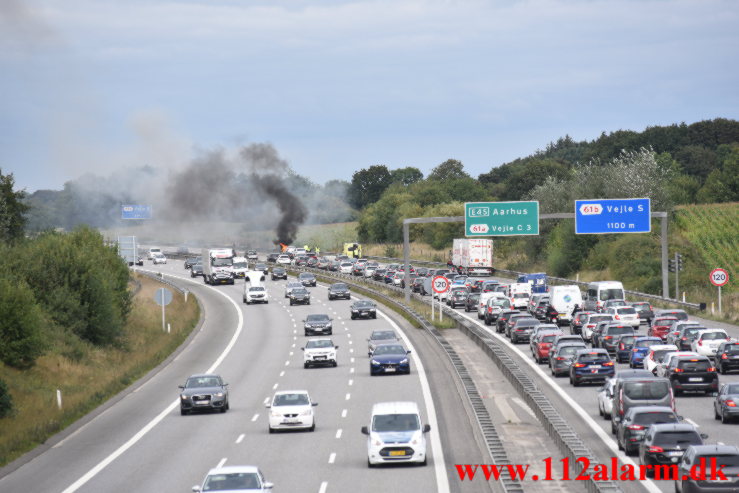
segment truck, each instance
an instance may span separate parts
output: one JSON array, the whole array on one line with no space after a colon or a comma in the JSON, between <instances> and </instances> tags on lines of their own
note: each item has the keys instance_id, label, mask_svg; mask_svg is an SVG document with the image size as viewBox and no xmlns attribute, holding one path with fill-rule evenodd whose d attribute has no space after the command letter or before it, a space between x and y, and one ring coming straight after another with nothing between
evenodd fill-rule
<instances>
[{"instance_id":1,"label":"truck","mask_svg":"<svg viewBox=\"0 0 739 493\"><path fill-rule=\"evenodd\" d=\"M232 270L235 254L233 249L224 248L222 249L203 249L202 252L203 277L206 284L214 285L217 284L234 284L234 278Z\"/></svg>"},{"instance_id":2,"label":"truck","mask_svg":"<svg viewBox=\"0 0 739 493\"><path fill-rule=\"evenodd\" d=\"M358 259L362 257L362 249L361 244L357 243L344 243L343 254L350 258L356 258Z\"/></svg>"},{"instance_id":3,"label":"truck","mask_svg":"<svg viewBox=\"0 0 739 493\"><path fill-rule=\"evenodd\" d=\"M549 304L556 312L556 323L560 325L567 324L572 322L572 315L575 307L582 308L583 303L582 296L580 289L577 285L561 285L551 287Z\"/></svg>"},{"instance_id":4,"label":"truck","mask_svg":"<svg viewBox=\"0 0 739 493\"><path fill-rule=\"evenodd\" d=\"M453 239L453 246L451 263L458 273L468 275L491 275L494 273L493 262L493 239L469 239Z\"/></svg>"},{"instance_id":5,"label":"truck","mask_svg":"<svg viewBox=\"0 0 739 493\"><path fill-rule=\"evenodd\" d=\"M539 294L548 292L548 278L546 273L532 273L528 274L523 274L518 276L517 283L527 283L531 284L532 293L539 293Z\"/></svg>"}]
</instances>

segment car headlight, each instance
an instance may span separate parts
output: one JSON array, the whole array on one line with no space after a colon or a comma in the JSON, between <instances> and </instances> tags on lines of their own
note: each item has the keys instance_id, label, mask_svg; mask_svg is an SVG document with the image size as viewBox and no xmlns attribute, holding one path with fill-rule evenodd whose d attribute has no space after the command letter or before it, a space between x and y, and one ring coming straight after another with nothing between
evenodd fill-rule
<instances>
[{"instance_id":1,"label":"car headlight","mask_svg":"<svg viewBox=\"0 0 739 493\"><path fill-rule=\"evenodd\" d=\"M326 324L326 328L330 328L332 327L332 323L330 322Z\"/></svg>"},{"instance_id":2,"label":"car headlight","mask_svg":"<svg viewBox=\"0 0 739 493\"><path fill-rule=\"evenodd\" d=\"M352 309L352 312L358 312L358 309Z\"/></svg>"},{"instance_id":3,"label":"car headlight","mask_svg":"<svg viewBox=\"0 0 739 493\"><path fill-rule=\"evenodd\" d=\"M224 397L225 394L222 392L219 392L213 395L216 397Z\"/></svg>"},{"instance_id":4,"label":"car headlight","mask_svg":"<svg viewBox=\"0 0 739 493\"><path fill-rule=\"evenodd\" d=\"M182 395L181 393L181 400L187 400L188 398L188 396L186 395Z\"/></svg>"},{"instance_id":5,"label":"car headlight","mask_svg":"<svg viewBox=\"0 0 739 493\"><path fill-rule=\"evenodd\" d=\"M328 357L331 359L336 359L336 352L333 352L329 353Z\"/></svg>"},{"instance_id":6,"label":"car headlight","mask_svg":"<svg viewBox=\"0 0 739 493\"><path fill-rule=\"evenodd\" d=\"M270 411L270 416L273 417L279 417L281 416L281 412L273 410Z\"/></svg>"},{"instance_id":7,"label":"car headlight","mask_svg":"<svg viewBox=\"0 0 739 493\"><path fill-rule=\"evenodd\" d=\"M312 408L311 410L310 408L306 410L301 412L300 415L301 416L310 416L312 413Z\"/></svg>"},{"instance_id":8,"label":"car headlight","mask_svg":"<svg viewBox=\"0 0 739 493\"><path fill-rule=\"evenodd\" d=\"M404 359L400 361L400 364L407 364L408 362L408 358L404 358Z\"/></svg>"},{"instance_id":9,"label":"car headlight","mask_svg":"<svg viewBox=\"0 0 739 493\"><path fill-rule=\"evenodd\" d=\"M372 359L371 362L371 364L376 365L380 365L381 363L379 361Z\"/></svg>"}]
</instances>

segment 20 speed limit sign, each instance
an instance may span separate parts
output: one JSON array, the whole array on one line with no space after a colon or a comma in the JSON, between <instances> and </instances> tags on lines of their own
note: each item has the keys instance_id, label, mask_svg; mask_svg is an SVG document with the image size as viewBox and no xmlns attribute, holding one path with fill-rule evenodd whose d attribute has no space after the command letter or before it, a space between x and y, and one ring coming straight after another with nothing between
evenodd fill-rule
<instances>
[{"instance_id":1,"label":"20 speed limit sign","mask_svg":"<svg viewBox=\"0 0 739 493\"><path fill-rule=\"evenodd\" d=\"M729 280L729 276L727 271L721 268L717 268L710 272L710 282L714 285L718 287L724 286Z\"/></svg>"},{"instance_id":2,"label":"20 speed limit sign","mask_svg":"<svg viewBox=\"0 0 739 493\"><path fill-rule=\"evenodd\" d=\"M443 293L449 290L450 284L449 280L442 276L435 276L432 280L432 287L433 291L439 294Z\"/></svg>"}]
</instances>

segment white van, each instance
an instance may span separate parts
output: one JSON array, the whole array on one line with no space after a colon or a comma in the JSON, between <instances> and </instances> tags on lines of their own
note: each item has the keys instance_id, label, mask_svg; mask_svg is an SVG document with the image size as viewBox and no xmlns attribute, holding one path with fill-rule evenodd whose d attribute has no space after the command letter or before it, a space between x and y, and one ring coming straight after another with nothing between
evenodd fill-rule
<instances>
[{"instance_id":1,"label":"white van","mask_svg":"<svg viewBox=\"0 0 739 493\"><path fill-rule=\"evenodd\" d=\"M531 284L527 283L514 283L510 284L509 291L511 303L515 309L526 309L528 305L531 295Z\"/></svg>"},{"instance_id":2,"label":"white van","mask_svg":"<svg viewBox=\"0 0 739 493\"><path fill-rule=\"evenodd\" d=\"M479 298L478 305L478 319L483 319L487 308L487 303L489 299L494 298L500 298L507 299L507 296L503 293L490 291L481 293Z\"/></svg>"},{"instance_id":3,"label":"white van","mask_svg":"<svg viewBox=\"0 0 739 493\"><path fill-rule=\"evenodd\" d=\"M577 285L565 285L561 286L554 286L550 288L549 304L558 312L557 323L570 323L572 320L572 313L576 305L581 308L583 304L582 295L580 289Z\"/></svg>"},{"instance_id":4,"label":"white van","mask_svg":"<svg viewBox=\"0 0 739 493\"><path fill-rule=\"evenodd\" d=\"M153 248L149 248L148 253L148 257L147 255L148 260L153 260L154 255L153 254L155 253L162 254L162 252L161 248L155 247L151 247Z\"/></svg>"},{"instance_id":5,"label":"white van","mask_svg":"<svg viewBox=\"0 0 739 493\"><path fill-rule=\"evenodd\" d=\"M373 405L369 427L362 427L361 432L367 436L368 460L368 466L372 467L378 464L391 463L404 463L411 462L426 465L427 461L425 433L430 432L430 424L422 425L418 405L414 402L384 402Z\"/></svg>"},{"instance_id":6,"label":"white van","mask_svg":"<svg viewBox=\"0 0 739 493\"><path fill-rule=\"evenodd\" d=\"M617 281L598 281L589 284L584 298L582 307L583 311L602 311L603 303L608 300L615 299L625 299L625 293L622 283Z\"/></svg>"}]
</instances>

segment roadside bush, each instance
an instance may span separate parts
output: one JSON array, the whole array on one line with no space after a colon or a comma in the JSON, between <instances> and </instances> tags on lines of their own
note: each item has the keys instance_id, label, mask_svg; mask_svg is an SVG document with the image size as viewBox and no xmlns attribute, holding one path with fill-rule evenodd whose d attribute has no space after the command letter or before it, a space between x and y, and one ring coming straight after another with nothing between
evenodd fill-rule
<instances>
[{"instance_id":1,"label":"roadside bush","mask_svg":"<svg viewBox=\"0 0 739 493\"><path fill-rule=\"evenodd\" d=\"M9 417L13 412L13 406L12 397L10 393L6 383L2 380L0 380L0 418Z\"/></svg>"},{"instance_id":2,"label":"roadside bush","mask_svg":"<svg viewBox=\"0 0 739 493\"><path fill-rule=\"evenodd\" d=\"M4 277L0 282L0 361L9 366L21 369L32 367L37 359L44 351L42 329L44 321L42 312L36 301L33 292L25 282L17 280L13 282Z\"/></svg>"}]
</instances>

